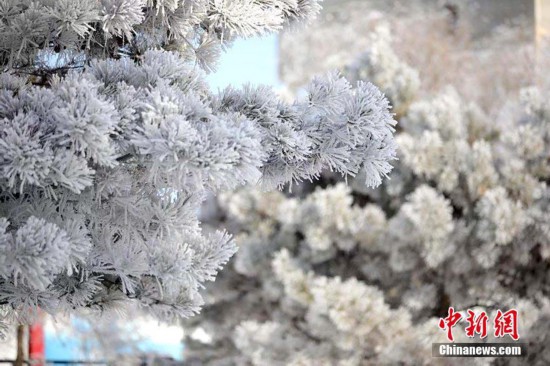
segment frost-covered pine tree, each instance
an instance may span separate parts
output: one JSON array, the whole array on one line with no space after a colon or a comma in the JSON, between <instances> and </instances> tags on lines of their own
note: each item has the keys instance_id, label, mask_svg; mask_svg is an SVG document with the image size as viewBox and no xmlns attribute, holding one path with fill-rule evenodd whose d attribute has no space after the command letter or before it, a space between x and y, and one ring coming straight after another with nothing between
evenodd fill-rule
<instances>
[{"instance_id":1,"label":"frost-covered pine tree","mask_svg":"<svg viewBox=\"0 0 550 366\"><path fill-rule=\"evenodd\" d=\"M331 69L358 66L358 62L349 63L362 52L368 50L363 57L372 57L371 64L383 62L386 67L385 72L377 75L381 80L366 79L380 87L388 82L386 78L395 73L397 65L407 63L414 66L414 72L420 75L422 86L418 93L419 97L425 98L451 83L464 99L478 103L492 116L497 115L501 108L503 99L515 98L520 89L535 83L536 73L532 61L548 59L539 51L535 52L531 14L519 15L512 19L507 15L488 12L492 5L478 9L459 1L429 1L425 0L397 1L326 0L322 12L309 26L298 32L282 32L280 39L280 75L283 82L290 90L295 91L304 85L315 75ZM388 36L374 30L386 25L390 25L394 51L379 53ZM485 16L495 16L490 29L489 25L481 19ZM494 9L508 6L495 4ZM393 85L394 89L400 84L397 80ZM402 111L394 109L398 116Z\"/></svg>"},{"instance_id":2,"label":"frost-covered pine tree","mask_svg":"<svg viewBox=\"0 0 550 366\"><path fill-rule=\"evenodd\" d=\"M188 317L199 311L203 302L199 290L206 281L211 281L237 249L230 235L223 231L204 234L196 214L206 194L248 183L271 189L315 178L326 168L350 176L366 168L368 184L377 185L391 169L389 162L394 159L393 120L387 100L372 84L360 82L354 87L335 73L313 80L304 98L291 103L281 102L268 87L228 88L216 94L207 90L201 70L212 68L221 49L236 38L261 35L316 15L319 7L316 0L0 0L0 265L0 330L7 321L28 322L37 307L49 313L100 312L111 309L120 310L135 305L161 318Z\"/></svg>"},{"instance_id":3,"label":"frost-covered pine tree","mask_svg":"<svg viewBox=\"0 0 550 366\"><path fill-rule=\"evenodd\" d=\"M528 364L547 365L550 359L547 347L550 323L550 189L550 104L537 88L524 89L514 105L504 108L498 124L491 120L476 105L464 101L456 91L449 88L430 98L416 100L408 108L404 108L397 140L399 161L389 180L376 190L369 189L358 179L347 185L341 182L324 188L296 190L294 195L245 189L219 196L217 203L225 214L210 217L236 234L239 250L229 268L206 290L203 313L188 321L186 351L190 360L202 365L405 365L464 364L462 359L432 359L431 343L447 341L446 332L438 328L439 319L446 316L450 305L458 311L483 310L494 320L496 310L518 309L521 341L529 344ZM410 74L407 67L397 67L389 52L378 59L391 60L390 64L372 63L372 58L361 57L351 70L363 70L365 75L387 74L396 70ZM398 96L409 96L409 86L402 90L404 75L394 74L395 85L380 85ZM465 322L454 327L455 341L472 342L464 333ZM495 338L489 328L488 342L510 341L510 338ZM479 358L476 364L492 364L493 359ZM526 362L522 359L504 359L510 364ZM382 47L368 52L375 53L390 48Z\"/></svg>"}]
</instances>

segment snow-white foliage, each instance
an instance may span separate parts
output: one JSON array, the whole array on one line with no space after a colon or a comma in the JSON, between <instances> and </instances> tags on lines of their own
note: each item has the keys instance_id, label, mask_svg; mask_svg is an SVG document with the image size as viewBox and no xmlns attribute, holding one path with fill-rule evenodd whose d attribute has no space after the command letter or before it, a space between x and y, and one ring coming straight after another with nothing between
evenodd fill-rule
<instances>
[{"instance_id":1,"label":"snow-white foliage","mask_svg":"<svg viewBox=\"0 0 550 366\"><path fill-rule=\"evenodd\" d=\"M333 69L349 68L353 75L355 70L364 75L381 72L376 83L390 98L397 93L407 103L418 88L417 98L426 98L449 84L453 85L466 100L475 102L492 116L497 116L503 108L502 101L515 98L519 90L529 85L541 83L537 70L545 70L548 55L541 42L536 48L533 41L533 14L528 4L520 1L502 0L509 3L482 4L481 8L464 4L460 1L411 0L407 1L381 0L326 0L319 16L308 26L298 32L283 32L280 38L280 76L283 83L292 91L298 90L314 75ZM399 106L399 97L391 101L395 112L400 116L407 108ZM352 62L362 52L365 64ZM391 39L384 30L389 24ZM532 66L536 58L541 68ZM414 74L419 75L422 83L418 85L418 79ZM394 81L386 82L392 74ZM492 22L486 22L486 16L491 18Z\"/></svg>"},{"instance_id":2,"label":"snow-white foliage","mask_svg":"<svg viewBox=\"0 0 550 366\"><path fill-rule=\"evenodd\" d=\"M449 237L453 229L452 214L452 208L449 201L443 197L434 189L425 185L421 185L408 197L408 201L401 206L400 214L412 225L412 232L416 235L423 246L423 255L427 265L430 267L436 267L452 253L454 249L449 243Z\"/></svg>"},{"instance_id":3,"label":"snow-white foliage","mask_svg":"<svg viewBox=\"0 0 550 366\"><path fill-rule=\"evenodd\" d=\"M466 102L452 89L446 89L436 96L413 103L400 120L402 129L397 138L400 161L390 178L377 190L365 189L364 184L356 179L350 186L340 183L323 188L300 187L292 197L279 192L264 193L246 188L219 196L217 203L225 214L221 216L223 224L236 234L239 248L231 269L222 273L218 281L206 289L207 304L201 315L188 321L189 328L200 328L210 336L210 342L190 341L185 345L189 360L198 364L319 365L464 364L462 359L434 359L431 355L432 342L446 342L446 333L438 328L438 319L447 315L448 308L485 310L492 320L497 309L516 308L519 312L521 341L528 343L530 364L547 364L550 354L545 348L550 324L550 189L550 108L543 94L534 87L523 91L508 120L491 121L474 105ZM465 322L454 328L455 341L471 341L464 333ZM476 359L479 364L490 364L493 359ZM324 176L324 184L331 183L334 177ZM489 331L488 342L497 341Z\"/></svg>"},{"instance_id":4,"label":"snow-white foliage","mask_svg":"<svg viewBox=\"0 0 550 366\"><path fill-rule=\"evenodd\" d=\"M170 46L169 41L213 32L220 37L246 36L278 29L283 22L315 14L316 1L146 1L132 0L76 1L28 1L6 0L0 2L2 59L7 70L0 75L0 317L27 321L37 307L51 313L81 311L123 310L133 304L163 318L188 317L199 311L203 301L199 292L237 250L233 240L223 230L204 235L196 214L206 194L248 183L271 189L318 177L323 170L331 170L348 176L367 170L366 185L377 186L391 169L389 162L395 158L395 145L392 137L394 122L384 95L370 83L360 82L354 87L336 73L313 79L304 98L291 103L281 102L268 87L228 88L215 95L208 90L200 70ZM63 47L63 56L79 52L77 65L65 60L63 70L42 65L39 52L47 52L51 61L55 46ZM115 53L94 50L123 35ZM131 48L130 38L147 49Z\"/></svg>"},{"instance_id":5,"label":"snow-white foliage","mask_svg":"<svg viewBox=\"0 0 550 366\"><path fill-rule=\"evenodd\" d=\"M1 0L0 5L0 17L2 24L0 31L0 64L23 68L32 67L38 60L51 66L62 59L65 64L75 65L82 64L82 57L112 55L141 55L146 49L160 47L183 52L201 64L215 64L216 49L238 37L251 37L280 30L284 25L314 18L320 8L317 0L102 0L95 1L77 0Z\"/></svg>"},{"instance_id":6,"label":"snow-white foliage","mask_svg":"<svg viewBox=\"0 0 550 366\"><path fill-rule=\"evenodd\" d=\"M395 113L400 114L404 112L417 94L420 84L418 72L402 61L395 53L391 45L391 36L389 24L383 23L376 28L369 38L369 49L348 67L347 73L352 80L369 80L380 88L385 94L394 108Z\"/></svg>"}]
</instances>

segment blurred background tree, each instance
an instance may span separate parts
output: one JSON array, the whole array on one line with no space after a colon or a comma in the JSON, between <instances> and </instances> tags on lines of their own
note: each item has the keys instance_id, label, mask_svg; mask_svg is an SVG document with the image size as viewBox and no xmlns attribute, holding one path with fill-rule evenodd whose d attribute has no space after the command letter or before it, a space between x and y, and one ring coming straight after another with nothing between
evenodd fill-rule
<instances>
[{"instance_id":1,"label":"blurred background tree","mask_svg":"<svg viewBox=\"0 0 550 366\"><path fill-rule=\"evenodd\" d=\"M528 2L483 2L498 13L508 4L526 17L497 18L478 29L469 25L477 19L459 14L484 15L472 2L426 4L420 8L415 1L379 8L372 2L330 2L316 25L298 33L285 33L281 40L281 75L291 94L299 93L309 74L336 67L345 70L351 79L369 78L388 96L398 117L398 167L380 189L367 189L358 178L345 183L327 171L319 182L293 187L292 192L268 194L251 189L223 194L202 212L213 227L228 227L236 236L240 250L217 282L207 287L204 312L187 322L186 358L192 364L319 365L454 364L452 359L436 360L431 357L431 343L447 340L437 325L439 318L447 315L448 308L485 310L492 319L497 309L517 308L520 314L520 332L530 351L527 361L476 359L475 364L548 364L550 353L545 348L550 323L550 230L549 223L550 125L544 69L544 55L535 64L534 5ZM458 327L454 338L470 341ZM501 341L491 336L485 341Z\"/></svg>"}]
</instances>

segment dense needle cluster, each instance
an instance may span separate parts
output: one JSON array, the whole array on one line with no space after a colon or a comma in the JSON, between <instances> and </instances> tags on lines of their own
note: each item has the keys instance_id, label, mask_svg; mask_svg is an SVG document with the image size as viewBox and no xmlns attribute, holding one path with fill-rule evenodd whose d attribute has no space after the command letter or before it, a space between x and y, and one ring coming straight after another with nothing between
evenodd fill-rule
<instances>
[{"instance_id":1,"label":"dense needle cluster","mask_svg":"<svg viewBox=\"0 0 550 366\"><path fill-rule=\"evenodd\" d=\"M186 53L191 46L197 56L213 55L202 48L211 41L220 46L233 37L254 35L276 30L290 21L312 17L318 8L316 1L229 0L197 1L160 0L48 1L4 0L0 2L0 61L4 70L0 77L0 324L13 320L27 322L38 307L52 314L63 312L122 310L134 304L162 318L188 317L199 311L203 302L199 291L206 281L211 281L236 250L235 242L223 230L204 235L197 214L206 194L248 183L271 189L317 178L324 169L354 176L361 169L367 170L366 183L375 187L391 169L389 162L395 158L395 145L392 137L394 122L384 95L372 84L360 82L354 87L336 73L313 80L303 98L292 103L281 102L270 89L263 87L228 88L217 94L209 92L195 58Z\"/></svg>"},{"instance_id":2,"label":"dense needle cluster","mask_svg":"<svg viewBox=\"0 0 550 366\"><path fill-rule=\"evenodd\" d=\"M212 65L219 54L221 46L238 37L251 37L280 30L285 25L313 18L321 8L316 0L195 0L191 1L173 0L101 0L97 1L77 0L1 0L0 5L0 64L33 71L35 66L69 68L82 64L83 59L94 57L105 57L138 56L148 49L161 48L178 51L203 66Z\"/></svg>"}]
</instances>

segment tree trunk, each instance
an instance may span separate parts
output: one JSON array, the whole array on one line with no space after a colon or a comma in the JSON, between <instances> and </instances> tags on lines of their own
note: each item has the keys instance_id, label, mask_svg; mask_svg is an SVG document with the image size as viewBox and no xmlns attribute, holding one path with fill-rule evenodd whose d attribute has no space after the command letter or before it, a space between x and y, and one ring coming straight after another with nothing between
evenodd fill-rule
<instances>
[{"instance_id":1,"label":"tree trunk","mask_svg":"<svg viewBox=\"0 0 550 366\"><path fill-rule=\"evenodd\" d=\"M17 330L17 355L16 360L14 364L14 366L24 366L25 364L24 360L25 356L25 326L23 325L18 325Z\"/></svg>"}]
</instances>

